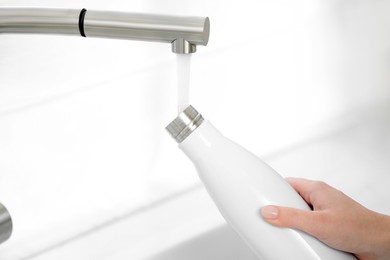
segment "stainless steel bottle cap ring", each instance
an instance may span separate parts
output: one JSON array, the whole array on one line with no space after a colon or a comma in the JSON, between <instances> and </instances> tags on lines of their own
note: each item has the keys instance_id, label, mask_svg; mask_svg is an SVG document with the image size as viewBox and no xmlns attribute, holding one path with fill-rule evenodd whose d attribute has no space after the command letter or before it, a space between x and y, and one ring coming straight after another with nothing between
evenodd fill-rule
<instances>
[{"instance_id":1,"label":"stainless steel bottle cap ring","mask_svg":"<svg viewBox=\"0 0 390 260\"><path fill-rule=\"evenodd\" d=\"M166 129L170 134L176 141L176 142L180 143L186 139L197 127L201 125L204 120L204 119L201 114L190 105L173 120L166 128Z\"/></svg>"}]
</instances>

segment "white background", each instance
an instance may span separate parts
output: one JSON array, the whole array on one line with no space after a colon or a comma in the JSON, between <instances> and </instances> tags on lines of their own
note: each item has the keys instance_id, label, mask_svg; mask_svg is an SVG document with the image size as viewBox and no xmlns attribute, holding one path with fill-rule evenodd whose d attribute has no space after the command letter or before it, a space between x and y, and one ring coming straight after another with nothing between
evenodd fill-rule
<instances>
[{"instance_id":1,"label":"white background","mask_svg":"<svg viewBox=\"0 0 390 260\"><path fill-rule=\"evenodd\" d=\"M165 132L164 128L176 115L176 85L175 56L167 44L60 36L2 34L0 40L0 199L11 211L15 225L13 238L0 249L0 259L21 259L53 245L162 199L195 186L199 182L192 166ZM227 136L261 156L278 153L303 142L307 142L345 123L343 118L389 102L390 94L390 2L383 0L234 0L102 1L44 1L0 0L0 6L40 6L181 15L209 16L211 21L210 41L207 47L200 46L192 58L191 87L191 103Z\"/></svg>"}]
</instances>

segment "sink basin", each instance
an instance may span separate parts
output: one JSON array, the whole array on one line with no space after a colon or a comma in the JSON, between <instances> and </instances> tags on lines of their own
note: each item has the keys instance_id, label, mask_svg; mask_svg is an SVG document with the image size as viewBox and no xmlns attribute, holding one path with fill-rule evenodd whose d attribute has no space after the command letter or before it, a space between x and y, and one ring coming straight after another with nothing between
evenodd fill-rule
<instances>
[{"instance_id":1,"label":"sink basin","mask_svg":"<svg viewBox=\"0 0 390 260\"><path fill-rule=\"evenodd\" d=\"M257 259L248 247L225 222L201 184L197 184L184 190L151 204L145 205L136 210L80 233L76 236L38 252L24 252L25 248L19 246L15 252L31 255L25 258L15 255L8 254L6 242L0 250L0 258L10 260L24 259L37 260L82 260L86 259L105 260L121 260L125 259L150 260L253 260ZM390 215L390 208L387 202L389 195L388 189L390 164L388 159L390 154L390 124L389 107L385 109L359 116L363 119L352 123L336 132L321 136L314 140L264 159L283 176L295 176L326 181L370 209ZM28 246L35 241L29 241Z\"/></svg>"},{"instance_id":2,"label":"sink basin","mask_svg":"<svg viewBox=\"0 0 390 260\"><path fill-rule=\"evenodd\" d=\"M223 225L182 243L147 259L148 260L182 260L184 259L188 260L211 259L238 260L236 259L245 260L258 260L258 259L236 233L227 225Z\"/></svg>"}]
</instances>

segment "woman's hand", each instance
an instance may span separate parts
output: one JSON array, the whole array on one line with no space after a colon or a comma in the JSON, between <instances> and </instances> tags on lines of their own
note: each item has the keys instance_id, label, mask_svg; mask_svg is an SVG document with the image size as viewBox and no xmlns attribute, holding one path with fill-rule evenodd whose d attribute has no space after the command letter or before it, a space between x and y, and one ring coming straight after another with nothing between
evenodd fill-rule
<instances>
[{"instance_id":1,"label":"woman's hand","mask_svg":"<svg viewBox=\"0 0 390 260\"><path fill-rule=\"evenodd\" d=\"M291 208L270 205L262 208L261 213L265 220L274 226L291 228L301 230L317 238L324 243L336 249L352 253L359 259L366 260L376 259L390 260L390 217L385 215L379 214L364 207L340 191L330 186L323 182L294 178L288 178L287 181L312 208L312 211L307 211Z\"/></svg>"}]
</instances>

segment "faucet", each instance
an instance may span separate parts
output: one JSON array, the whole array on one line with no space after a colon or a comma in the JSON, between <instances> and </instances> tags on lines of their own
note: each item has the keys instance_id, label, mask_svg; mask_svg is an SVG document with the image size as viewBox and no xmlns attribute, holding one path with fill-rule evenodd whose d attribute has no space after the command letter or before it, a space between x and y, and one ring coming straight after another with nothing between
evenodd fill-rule
<instances>
[{"instance_id":1,"label":"faucet","mask_svg":"<svg viewBox=\"0 0 390 260\"><path fill-rule=\"evenodd\" d=\"M40 8L23 8L25 7L14 8L0 7L0 33L25 33L74 35L78 35L84 37L98 37L161 42L171 43L173 53L188 54L196 52L196 45L207 45L209 37L210 27L210 23L208 17L187 17L131 13L107 11L96 11L68 9Z\"/></svg>"},{"instance_id":2,"label":"faucet","mask_svg":"<svg viewBox=\"0 0 390 260\"><path fill-rule=\"evenodd\" d=\"M84 37L97 37L160 42L171 43L173 52L180 54L188 54L196 52L196 45L207 45L209 39L210 27L210 23L208 17L186 17L144 14L106 11L94 11L67 9L41 8L27 8L23 7L15 8L0 7L0 33L8 33L76 35ZM11 236L12 230L12 221L9 213L5 207L0 203L0 244L5 241Z\"/></svg>"}]
</instances>

